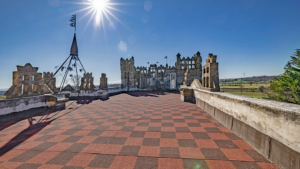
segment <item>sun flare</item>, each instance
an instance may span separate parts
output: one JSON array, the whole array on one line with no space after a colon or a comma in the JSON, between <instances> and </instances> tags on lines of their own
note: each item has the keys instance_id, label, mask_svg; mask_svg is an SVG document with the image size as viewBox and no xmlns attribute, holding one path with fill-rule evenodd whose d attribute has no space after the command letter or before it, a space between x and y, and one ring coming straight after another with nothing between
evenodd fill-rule
<instances>
[{"instance_id":1,"label":"sun flare","mask_svg":"<svg viewBox=\"0 0 300 169\"><path fill-rule=\"evenodd\" d=\"M112 18L116 20L123 25L121 21L114 15L112 11L114 11L123 12L114 7L114 6L121 5L125 5L127 4L120 3L110 2L114 0L84 0L84 2L80 2L79 4L83 5L86 7L76 12L81 12L86 11L86 13L82 16L84 17L88 15L90 15L91 16L88 22L88 24L90 23L93 18L94 20L94 26L97 27L103 27L104 29L104 20L107 20L109 24L112 24Z\"/></svg>"}]
</instances>

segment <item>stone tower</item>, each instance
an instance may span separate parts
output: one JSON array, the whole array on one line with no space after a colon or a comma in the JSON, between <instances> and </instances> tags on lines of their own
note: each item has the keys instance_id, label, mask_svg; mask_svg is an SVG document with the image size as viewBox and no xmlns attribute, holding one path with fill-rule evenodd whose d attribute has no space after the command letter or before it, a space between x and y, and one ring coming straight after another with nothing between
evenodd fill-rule
<instances>
[{"instance_id":1,"label":"stone tower","mask_svg":"<svg viewBox=\"0 0 300 169\"><path fill-rule=\"evenodd\" d=\"M24 65L26 66L17 66L17 71L13 71L13 83L11 87L9 89L4 95L8 98L18 97L29 96L37 95L41 94L42 80L42 73L38 73L38 67L34 67L29 63L28 63Z\"/></svg>"},{"instance_id":2,"label":"stone tower","mask_svg":"<svg viewBox=\"0 0 300 169\"><path fill-rule=\"evenodd\" d=\"M202 85L204 90L213 91L220 91L219 83L219 79L218 64L216 61L217 57L217 55L209 54L208 57L208 59L206 59L206 65L203 66L203 70Z\"/></svg>"},{"instance_id":3,"label":"stone tower","mask_svg":"<svg viewBox=\"0 0 300 169\"><path fill-rule=\"evenodd\" d=\"M107 78L105 73L102 73L101 75L99 89L106 89L107 87Z\"/></svg>"}]
</instances>

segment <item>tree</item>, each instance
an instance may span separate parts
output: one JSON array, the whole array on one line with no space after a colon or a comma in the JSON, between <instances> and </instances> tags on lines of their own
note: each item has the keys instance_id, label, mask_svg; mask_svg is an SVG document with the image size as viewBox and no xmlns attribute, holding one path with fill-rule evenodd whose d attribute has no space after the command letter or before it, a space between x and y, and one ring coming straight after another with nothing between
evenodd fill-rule
<instances>
[{"instance_id":1,"label":"tree","mask_svg":"<svg viewBox=\"0 0 300 169\"><path fill-rule=\"evenodd\" d=\"M293 103L300 104L300 49L297 49L295 53L291 56L291 60L289 61L288 62L284 68L285 72L278 78L273 79L270 83L270 88L271 92L270 92L268 97L275 100Z\"/></svg>"}]
</instances>

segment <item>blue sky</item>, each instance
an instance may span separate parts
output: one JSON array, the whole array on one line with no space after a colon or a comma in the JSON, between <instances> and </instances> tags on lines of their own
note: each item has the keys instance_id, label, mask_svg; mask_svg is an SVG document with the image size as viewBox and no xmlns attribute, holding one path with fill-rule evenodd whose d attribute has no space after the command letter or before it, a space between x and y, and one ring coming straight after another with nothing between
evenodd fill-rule
<instances>
[{"instance_id":1,"label":"blue sky","mask_svg":"<svg viewBox=\"0 0 300 169\"><path fill-rule=\"evenodd\" d=\"M209 52L218 56L220 78L234 78L241 77L243 72L247 72L245 76L276 75L283 73L283 68L290 56L300 45L300 11L300 0L242 0L185 0L110 0L110 2L127 4L114 7L124 12L110 10L122 23L111 17L111 22L104 20L104 29L94 25L94 19L88 24L91 15L81 18L87 12L77 12L77 37L80 59L88 72L93 72L95 84L99 84L101 73L106 73L109 83L120 82L120 57L127 58L135 56L135 66L148 66L147 62L165 64L164 56L168 56L168 64L175 65L176 54L180 52L183 57L191 56L199 50L205 61ZM39 67L39 72L49 71L53 72L55 67L64 61L69 55L74 29L69 26L69 20L72 14L76 11L84 8L84 6L72 2L83 2L87 0L68 1L56 0L0 0L1 4L0 9L0 58L1 62L0 73L0 88L10 88L12 81L12 72L16 70L16 65L24 65L29 62L35 67Z\"/></svg>"}]
</instances>

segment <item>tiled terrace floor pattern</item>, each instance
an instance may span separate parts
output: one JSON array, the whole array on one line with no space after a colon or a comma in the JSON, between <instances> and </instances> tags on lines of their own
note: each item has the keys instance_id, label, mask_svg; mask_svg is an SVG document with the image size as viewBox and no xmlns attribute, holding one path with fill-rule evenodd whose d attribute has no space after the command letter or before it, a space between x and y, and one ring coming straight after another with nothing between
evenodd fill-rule
<instances>
[{"instance_id":1,"label":"tiled terrace floor pattern","mask_svg":"<svg viewBox=\"0 0 300 169\"><path fill-rule=\"evenodd\" d=\"M88 104L79 104L75 101L69 101L65 110L50 113L46 112L33 118L10 122L0 125L0 168L49 169L55 168L70 169L90 168L135 169L169 169L202 169L206 168L217 169L262 169L277 168L262 156L250 146L194 104L182 102L179 94L171 93L128 93L114 96L105 101L96 100Z\"/></svg>"}]
</instances>

